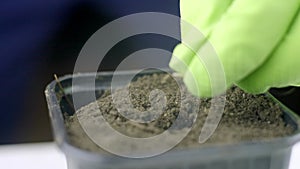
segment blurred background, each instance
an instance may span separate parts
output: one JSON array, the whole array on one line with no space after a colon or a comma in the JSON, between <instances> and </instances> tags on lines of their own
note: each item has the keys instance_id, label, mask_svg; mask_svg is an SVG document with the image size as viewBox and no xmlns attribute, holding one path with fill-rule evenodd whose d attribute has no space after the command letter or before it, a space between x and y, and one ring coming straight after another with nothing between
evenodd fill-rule
<instances>
[{"instance_id":1,"label":"blurred background","mask_svg":"<svg viewBox=\"0 0 300 169\"><path fill-rule=\"evenodd\" d=\"M52 140L51 127L49 121L48 112L44 94L44 90L47 84L53 80L53 74L60 76L67 74L71 74L77 57L81 49L90 36L104 25L113 20L126 15L141 12L163 12L179 16L178 0L108 0L91 0L87 1L81 0L51 0L39 1L31 0L27 1L17 0L5 0L0 2L0 53L1 57L0 66L0 73L2 78L0 86L2 90L0 97L0 144L18 143L47 141ZM123 60L121 59L136 51L145 48L153 47L165 49L171 51L178 42L174 39L158 35L148 34L128 38L115 45L107 54L101 65L101 70L113 70ZM165 62L157 61L161 65L167 66L167 59L163 59ZM132 65L128 65L128 69L132 68L138 63L132 63ZM177 26L179 31L179 24L172 26Z\"/></svg>"},{"instance_id":2,"label":"blurred background","mask_svg":"<svg viewBox=\"0 0 300 169\"><path fill-rule=\"evenodd\" d=\"M107 23L113 20L126 15L139 12L163 12L179 16L178 0L90 0L86 1L82 0L47 0L41 1L29 0L25 1L19 0L2 0L0 4L0 74L2 78L0 85L1 89L0 102L0 144L48 141L52 140L51 127L49 121L48 112L44 94L44 90L47 84L53 80L53 74L60 76L72 73L74 64L79 53L84 44L93 33ZM113 70L122 60L122 59L135 51L146 48L152 47L165 49L171 52L178 41L171 38L159 35L146 34L128 38L117 44L114 47L106 56L101 65L101 70ZM298 105L300 94L299 89L293 88L286 88L284 89L273 89L272 92L287 105L296 112L300 112L300 108ZM167 66L167 58L162 61L156 61L163 66ZM138 63L131 63L134 65L128 65L128 69L132 68ZM172 27L179 27L179 22L178 25L169 25Z\"/></svg>"}]
</instances>

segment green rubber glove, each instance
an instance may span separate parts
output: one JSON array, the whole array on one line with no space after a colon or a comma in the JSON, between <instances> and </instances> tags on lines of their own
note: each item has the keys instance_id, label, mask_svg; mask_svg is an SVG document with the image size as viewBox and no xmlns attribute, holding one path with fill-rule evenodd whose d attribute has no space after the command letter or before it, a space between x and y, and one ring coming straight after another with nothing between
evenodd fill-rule
<instances>
[{"instance_id":1,"label":"green rubber glove","mask_svg":"<svg viewBox=\"0 0 300 169\"><path fill-rule=\"evenodd\" d=\"M283 87L293 85L300 85L300 0L277 1L271 0L262 0L258 1L248 0L181 0L180 5L181 19L191 24L204 34L205 38L192 40L198 51L209 42L213 47L218 56L224 70L227 88L235 84L246 91L254 94L266 92L271 87ZM183 75L186 86L192 93L201 97L211 97L212 95L210 79L205 66L194 52L187 46L183 42L174 49L172 58L168 66ZM182 26L181 31L182 42L189 34L189 28ZM192 82L197 81L196 85Z\"/></svg>"}]
</instances>

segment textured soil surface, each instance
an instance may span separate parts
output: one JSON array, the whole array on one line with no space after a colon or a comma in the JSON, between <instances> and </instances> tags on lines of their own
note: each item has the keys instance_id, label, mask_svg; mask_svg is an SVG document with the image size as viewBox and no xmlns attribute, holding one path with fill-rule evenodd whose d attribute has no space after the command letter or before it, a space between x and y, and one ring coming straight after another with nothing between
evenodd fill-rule
<instances>
[{"instance_id":1,"label":"textured soil surface","mask_svg":"<svg viewBox=\"0 0 300 169\"><path fill-rule=\"evenodd\" d=\"M83 149L94 151L102 151L84 132L78 120L79 119L87 124L92 124L97 123L96 119L101 116L116 130L121 133L128 136L140 138L144 138L154 136L160 134L169 128L168 132L180 132L192 127L188 134L177 146L177 148L208 146L214 144L232 144L244 141L250 142L259 140L266 141L273 138L286 136L292 134L295 129L290 125L285 123L283 119L283 114L278 105L264 95L254 95L248 94L235 87L229 89L226 94L226 99L224 111L220 122L216 130L210 138L204 143L198 143L200 133L210 109L211 103L211 99L200 99L188 93L180 78L175 79L167 74L162 73L143 76L138 78L128 86L129 94L126 92L126 88L117 89L113 96L116 100L113 104L111 92L108 90L103 93L98 100L85 106L80 109L72 116L65 115L65 122L70 143ZM103 132L96 129L92 135L97 135L98 131L107 141L117 139L108 133L103 136ZM145 122L129 120L117 112L122 112L131 119L137 119L142 120ZM172 127L176 118L179 122ZM164 97L160 96L161 93L164 93ZM122 103L122 106L114 106ZM220 106L218 103L213 106ZM125 105L130 105L131 101L132 107ZM129 99L125 99L129 95ZM162 110L161 112L155 110ZM100 112L96 111L100 109ZM158 112L153 114L152 112Z\"/></svg>"}]
</instances>

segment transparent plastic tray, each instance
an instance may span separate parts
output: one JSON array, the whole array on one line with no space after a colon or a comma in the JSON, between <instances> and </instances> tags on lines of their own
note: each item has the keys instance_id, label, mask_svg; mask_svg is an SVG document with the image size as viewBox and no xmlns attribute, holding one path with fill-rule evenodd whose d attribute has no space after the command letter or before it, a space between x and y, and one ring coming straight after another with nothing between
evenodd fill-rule
<instances>
[{"instance_id":1,"label":"transparent plastic tray","mask_svg":"<svg viewBox=\"0 0 300 169\"><path fill-rule=\"evenodd\" d=\"M110 88L110 83L113 72L102 72L97 74L95 80L93 75L88 73L64 76L59 79L61 86L58 85L56 81L51 82L46 88L45 93L50 114L55 141L64 153L65 153L69 169L158 169L288 169L289 161L292 147L296 142L300 141L300 130L299 128L300 120L298 116L280 103L284 114L284 118L286 122L294 126L297 130L294 135L286 137L274 139L270 141L244 142L232 145L220 145L191 149L170 151L161 155L149 158L141 159L132 159L111 155L92 152L87 151L74 146L69 143L64 122L63 113L73 114L72 109L66 100L61 94L61 87L64 91L71 101L72 82L72 78L82 81L81 86L73 86L73 91L77 94L84 94L89 88L90 84L88 84L91 80L95 81L95 87L99 96L102 90ZM115 76L125 77L131 75L133 71L122 71L115 73ZM275 102L279 102L272 95L268 94ZM94 100L86 100L86 104ZM144 73L152 73L152 71Z\"/></svg>"}]
</instances>

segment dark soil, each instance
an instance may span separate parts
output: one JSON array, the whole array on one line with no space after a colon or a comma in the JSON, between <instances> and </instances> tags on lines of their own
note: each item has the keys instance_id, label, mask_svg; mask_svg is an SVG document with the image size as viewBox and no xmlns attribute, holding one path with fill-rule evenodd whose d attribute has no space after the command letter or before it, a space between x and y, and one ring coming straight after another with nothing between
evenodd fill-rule
<instances>
[{"instance_id":1,"label":"dark soil","mask_svg":"<svg viewBox=\"0 0 300 169\"><path fill-rule=\"evenodd\" d=\"M70 142L74 145L81 148L92 151L102 151L96 144L91 141L82 129L78 121L76 114L88 117L98 105L102 114L106 120L113 128L126 135L134 137L148 137L156 135L171 127L180 110L180 104L182 109L181 124L171 130L183 130L191 126L192 129L182 142L177 145L177 148L205 146L213 144L232 144L244 141L250 142L258 140L262 141L266 141L273 138L286 136L292 134L295 130L291 125L284 123L283 114L278 104L271 100L265 95L254 95L246 93L236 87L230 88L227 92L224 113L220 123L213 135L203 144L198 143L199 135L208 113L211 103L211 99L200 99L190 94L184 86L181 90L175 81L169 74L160 74L146 75L138 78L129 85L130 99L135 109L134 113L125 107L122 110L132 117L138 117L144 120L151 120L151 116L143 114L139 116L138 111L149 111L153 105L151 107L151 102L163 102L164 98L158 97L156 92L150 94L151 91L158 89L165 93L165 97L166 105L163 109L162 114L158 115L155 120L148 123L140 123L131 121L120 115L112 102L112 97L109 90L105 91L103 95L95 102L89 104L83 107L72 116L66 116L65 121ZM127 103L128 101L124 100L125 89L120 89L116 91L119 102ZM193 119L195 118L196 102L200 101L196 122L193 125ZM88 118L82 118L89 121L93 123L93 120ZM184 99L180 99L182 94ZM181 84L183 82L178 78Z\"/></svg>"}]
</instances>

